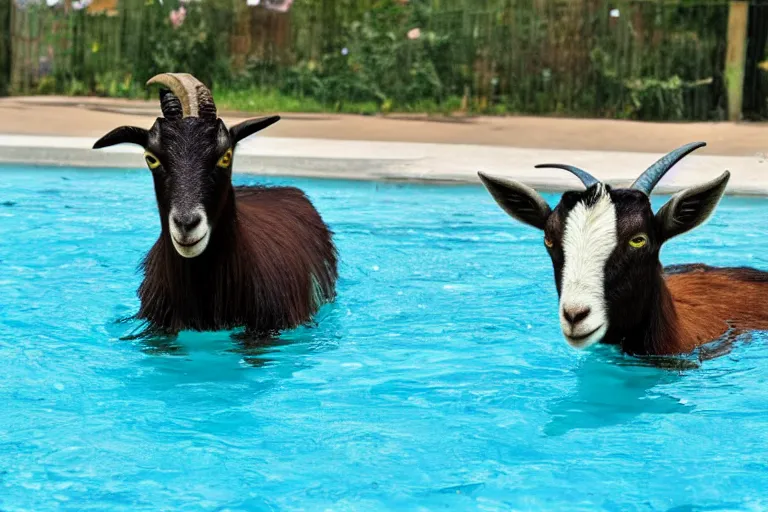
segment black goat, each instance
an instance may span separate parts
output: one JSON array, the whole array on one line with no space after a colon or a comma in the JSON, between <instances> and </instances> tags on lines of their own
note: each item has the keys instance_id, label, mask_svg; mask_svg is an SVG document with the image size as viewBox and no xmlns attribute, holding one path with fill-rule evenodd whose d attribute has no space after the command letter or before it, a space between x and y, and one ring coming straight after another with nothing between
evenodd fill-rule
<instances>
[{"instance_id":1,"label":"black goat","mask_svg":"<svg viewBox=\"0 0 768 512\"><path fill-rule=\"evenodd\" d=\"M337 275L337 255L331 232L304 193L294 187L233 187L231 180L235 145L242 139L279 121L279 116L248 120L229 128L219 119L209 89L192 76L187 74L160 74L147 83L161 85L160 98L163 116L148 130L124 126L111 131L94 144L95 149L122 143L138 144L145 149L145 161L152 172L162 230L160 236L143 261L144 279L138 292L142 304L136 317L148 322L150 330L174 333L183 330L220 330L244 327L249 334L266 335L307 323L323 303L333 300Z\"/></svg>"},{"instance_id":2,"label":"black goat","mask_svg":"<svg viewBox=\"0 0 768 512\"><path fill-rule=\"evenodd\" d=\"M723 194L730 175L727 171L710 182L684 190L675 196L654 215L649 197L656 184L675 163L705 143L692 143L673 151L645 171L629 189L613 189L582 170L569 165L547 164L536 166L564 169L580 178L587 190L566 192L554 211L535 190L519 182L480 173L480 178L502 209L518 220L544 231L544 242L553 263L555 281L560 300L560 325L568 343L577 348L585 348L597 342L620 345L625 352L641 355L662 355L688 352L727 333L734 335L753 330L768 330L768 273L749 268L716 268L703 265L692 265L663 269L659 261L659 253L663 243L702 224L711 216Z\"/></svg>"}]
</instances>

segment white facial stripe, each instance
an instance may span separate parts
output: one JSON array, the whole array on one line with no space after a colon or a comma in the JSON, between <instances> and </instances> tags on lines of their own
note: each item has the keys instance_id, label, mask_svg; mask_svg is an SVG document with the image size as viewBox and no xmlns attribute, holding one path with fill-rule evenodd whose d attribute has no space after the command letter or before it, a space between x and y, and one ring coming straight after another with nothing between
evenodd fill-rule
<instances>
[{"instance_id":1,"label":"white facial stripe","mask_svg":"<svg viewBox=\"0 0 768 512\"><path fill-rule=\"evenodd\" d=\"M576 348L585 348L599 341L605 334L608 327L607 306L605 302L605 264L617 245L616 209L609 195L600 184L600 195L594 205L588 206L580 202L571 210L566 219L563 241L564 263L562 274L560 308L560 321L563 332L568 342ZM585 311L588 307L590 311L584 320L572 326L565 318L564 311Z\"/></svg>"},{"instance_id":2,"label":"white facial stripe","mask_svg":"<svg viewBox=\"0 0 768 512\"><path fill-rule=\"evenodd\" d=\"M188 258L192 258L201 254L206 248L209 242L211 229L204 209L201 204L197 206L186 215L200 216L201 220L193 229L187 232L182 231L173 220L179 211L172 206L169 216L168 221L171 239L174 247L181 256Z\"/></svg>"}]
</instances>

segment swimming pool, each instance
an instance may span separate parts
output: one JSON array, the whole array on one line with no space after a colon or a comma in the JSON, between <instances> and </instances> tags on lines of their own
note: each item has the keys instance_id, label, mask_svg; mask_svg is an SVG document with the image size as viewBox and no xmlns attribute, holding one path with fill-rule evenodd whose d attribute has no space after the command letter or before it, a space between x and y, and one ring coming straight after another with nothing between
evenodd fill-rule
<instances>
[{"instance_id":1,"label":"swimming pool","mask_svg":"<svg viewBox=\"0 0 768 512\"><path fill-rule=\"evenodd\" d=\"M562 340L556 316L556 293L540 233L507 218L479 185L451 187L237 177L237 183L288 183L304 187L335 232L341 258L338 301L322 309L319 326L287 333L277 345L245 352L224 333L185 333L173 344L120 341L134 326L116 321L138 310L136 266L160 231L149 172L5 168L0 173L0 510L367 510L572 510L765 509L768 474L768 336L759 334L727 355L685 372L661 370L606 348L577 353ZM749 265L768 270L768 200L726 197L710 224L668 243L661 255L665 264L700 261L718 265Z\"/></svg>"}]
</instances>

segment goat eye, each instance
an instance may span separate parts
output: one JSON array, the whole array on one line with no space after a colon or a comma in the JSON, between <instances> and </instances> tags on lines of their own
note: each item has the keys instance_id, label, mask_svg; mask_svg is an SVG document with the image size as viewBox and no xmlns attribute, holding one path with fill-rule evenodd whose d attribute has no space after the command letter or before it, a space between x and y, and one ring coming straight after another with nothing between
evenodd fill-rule
<instances>
[{"instance_id":1,"label":"goat eye","mask_svg":"<svg viewBox=\"0 0 768 512\"><path fill-rule=\"evenodd\" d=\"M149 169L153 170L159 167L160 163L159 159L154 155L148 151L145 151L144 156L146 162L149 168Z\"/></svg>"},{"instance_id":2,"label":"goat eye","mask_svg":"<svg viewBox=\"0 0 768 512\"><path fill-rule=\"evenodd\" d=\"M641 234L632 238L629 243L631 247L636 248L640 248L644 247L647 243L648 242L648 238L645 234Z\"/></svg>"},{"instance_id":3,"label":"goat eye","mask_svg":"<svg viewBox=\"0 0 768 512\"><path fill-rule=\"evenodd\" d=\"M222 168L226 168L230 166L232 159L232 150L228 149L225 153L219 160L217 163L217 166Z\"/></svg>"},{"instance_id":4,"label":"goat eye","mask_svg":"<svg viewBox=\"0 0 768 512\"><path fill-rule=\"evenodd\" d=\"M547 248L552 248L554 244L552 240L547 237L544 238L544 243Z\"/></svg>"}]
</instances>

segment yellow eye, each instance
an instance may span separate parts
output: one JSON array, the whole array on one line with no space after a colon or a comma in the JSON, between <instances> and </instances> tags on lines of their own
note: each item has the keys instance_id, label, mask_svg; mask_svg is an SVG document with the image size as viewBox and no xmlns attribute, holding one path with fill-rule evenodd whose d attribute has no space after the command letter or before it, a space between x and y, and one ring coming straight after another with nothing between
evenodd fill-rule
<instances>
[{"instance_id":1,"label":"yellow eye","mask_svg":"<svg viewBox=\"0 0 768 512\"><path fill-rule=\"evenodd\" d=\"M149 151L145 151L144 156L146 162L149 168L149 169L153 170L159 167L160 163L159 159Z\"/></svg>"},{"instance_id":2,"label":"yellow eye","mask_svg":"<svg viewBox=\"0 0 768 512\"><path fill-rule=\"evenodd\" d=\"M544 239L544 243L547 248L552 248L554 244L553 243L549 238L545 237Z\"/></svg>"},{"instance_id":3,"label":"yellow eye","mask_svg":"<svg viewBox=\"0 0 768 512\"><path fill-rule=\"evenodd\" d=\"M641 234L632 238L629 243L631 247L636 248L641 248L645 246L647 244L648 240L647 236L643 234Z\"/></svg>"},{"instance_id":4,"label":"yellow eye","mask_svg":"<svg viewBox=\"0 0 768 512\"><path fill-rule=\"evenodd\" d=\"M223 168L228 168L230 165L232 161L232 149L228 149L225 153L219 160L217 163L217 166Z\"/></svg>"}]
</instances>

